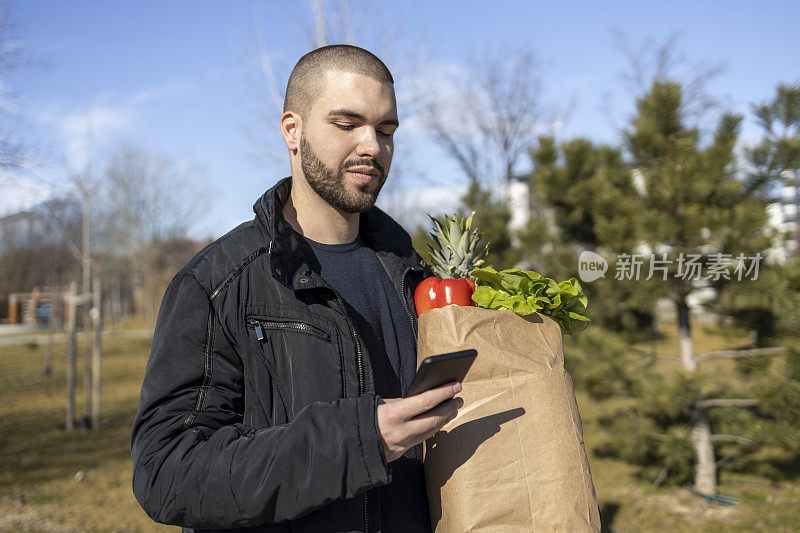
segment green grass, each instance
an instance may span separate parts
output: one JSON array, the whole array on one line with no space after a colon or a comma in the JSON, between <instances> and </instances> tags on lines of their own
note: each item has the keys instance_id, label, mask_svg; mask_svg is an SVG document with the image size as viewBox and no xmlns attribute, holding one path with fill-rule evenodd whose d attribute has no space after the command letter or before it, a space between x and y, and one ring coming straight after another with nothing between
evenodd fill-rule
<instances>
[{"instance_id":1,"label":"green grass","mask_svg":"<svg viewBox=\"0 0 800 533\"><path fill-rule=\"evenodd\" d=\"M103 380L100 430L96 432L76 428L71 435L65 432L66 402L66 348L63 344L55 346L52 375L43 375L46 345L6 347L0 348L0 498L0 531L138 531L179 530L151 522L132 495L132 467L129 448L130 430L137 407L140 388L150 344L149 340L105 339L102 372ZM84 416L84 392L82 381L84 346L79 343L76 418Z\"/></svg>"},{"instance_id":2,"label":"green grass","mask_svg":"<svg viewBox=\"0 0 800 533\"><path fill-rule=\"evenodd\" d=\"M102 419L99 433L77 428L70 436L64 432L66 401L66 351L64 345L56 345L53 375L42 375L47 345L0 347L0 531L178 531L152 522L140 508L131 491L130 429L137 408L139 392L149 349L149 340L106 338L103 365ZM739 499L742 504L731 507L710 503L681 488L652 488L648 479L638 479L636 468L623 462L593 455L593 448L613 436L597 422L602 414L612 412L621 400L595 401L578 390L578 403L584 425L584 436L606 531L629 532L666 530L671 532L747 532L754 531L787 532L800 530L800 483L795 481L776 484L755 476L720 474L720 494ZM745 333L698 325L694 330L696 353L744 345ZM659 354L676 356L675 328L668 322L660 328L666 338L656 344ZM84 346L79 346L76 413L79 419L84 413L82 378ZM124 325L132 330L144 327L140 320ZM723 371L723 366L711 366L706 372ZM721 359L713 365L733 364Z\"/></svg>"}]
</instances>

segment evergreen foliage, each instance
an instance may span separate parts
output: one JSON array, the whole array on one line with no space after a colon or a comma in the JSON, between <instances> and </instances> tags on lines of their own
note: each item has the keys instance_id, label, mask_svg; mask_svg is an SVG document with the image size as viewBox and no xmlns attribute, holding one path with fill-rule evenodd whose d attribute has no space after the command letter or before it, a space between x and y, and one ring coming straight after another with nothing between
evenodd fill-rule
<instances>
[{"instance_id":1,"label":"evergreen foliage","mask_svg":"<svg viewBox=\"0 0 800 533\"><path fill-rule=\"evenodd\" d=\"M524 257L533 268L563 278L574 276L582 250L590 250L610 258L612 253L636 248L636 227L641 206L640 194L636 189L630 169L624 162L621 149L603 145L598 146L585 139L576 139L557 146L553 137L541 137L536 148L530 152L534 168L530 176L530 188L532 192L533 216L520 236ZM592 319L605 329L632 334L648 328L653 324L653 307L659 284L643 282L638 284L617 280L608 272L605 277L587 284L584 290L592 303L590 310ZM613 274L613 258L609 269Z\"/></svg>"},{"instance_id":2,"label":"evergreen foliage","mask_svg":"<svg viewBox=\"0 0 800 533\"><path fill-rule=\"evenodd\" d=\"M749 172L745 175L743 193L763 198L767 201L778 201L780 187L785 184L798 185L795 176L800 168L800 83L792 87L780 83L772 100L752 107L764 135L757 145L746 150ZM752 331L755 345L763 345L771 339L786 336L797 336L800 331L800 255L795 258L787 263L767 265L756 281L735 284L722 291L718 306L719 312L734 318L738 324ZM776 240L785 242L798 236L790 231L783 235L775 234ZM800 210L800 205L795 205L795 210Z\"/></svg>"},{"instance_id":3,"label":"evergreen foliage","mask_svg":"<svg viewBox=\"0 0 800 533\"><path fill-rule=\"evenodd\" d=\"M800 161L800 88L780 86L774 99L753 109L765 129L765 139L746 153L748 169L736 154L742 117L728 113L720 115L713 130L706 131L690 121L682 84L659 78L637 101L636 111L620 147L598 145L584 138L558 143L551 137L541 137L529 153L534 166L529 178L531 217L526 227L514 235L508 230L509 210L488 191L474 183L463 200L466 211L476 210L476 224L490 243L486 264L505 269L518 264L557 279L575 277L580 253L590 249L609 260L607 276L581 285L589 298L592 327L565 341L566 365L577 386L596 400L613 400L618 409L602 421L615 439L596 448L596 453L617 456L640 466L640 475L652 483L682 485L694 481L697 491L715 492L717 468L753 472L779 479L800 474L800 425L800 275L800 260L775 265L764 262L763 252L772 245L766 227L766 208L771 192ZM704 305L723 316L753 331L753 346L785 346L784 353L757 355L737 351L736 356L698 356L693 350L688 297L704 286L713 288L717 297ZM655 303L660 297L674 301L678 318L680 353L660 353L648 359L630 349L630 342L655 333ZM614 254L641 253L647 249L638 279L614 279ZM685 275L684 259L693 255L703 267L700 281ZM698 485L698 457L711 451L712 465L706 463L705 490ZM749 267L760 252L758 276L753 280L735 267ZM649 251L667 267L647 280L651 264ZM715 275L707 267L721 260Z\"/></svg>"},{"instance_id":4,"label":"evergreen foliage","mask_svg":"<svg viewBox=\"0 0 800 533\"><path fill-rule=\"evenodd\" d=\"M766 197L742 179L735 150L742 117L724 113L708 135L688 123L684 110L681 84L664 80L654 82L649 92L637 101L637 113L624 137L625 162L621 149L594 146L583 138L556 145L553 139L541 139L532 156L535 165L530 182L542 205L552 209L552 230L541 231L546 215L532 222L528 250L541 250L543 243L562 250L547 267L557 269L563 255L573 255L566 265L576 265L580 250L633 253L641 243L670 265L665 275L647 282L602 278L583 287L593 304L591 319L608 330L641 330L650 324L640 318L658 297L666 296L684 308L684 333L691 344L691 320L685 298L704 285L680 275L678 257L696 254L704 266L719 253L730 257L730 264L716 277L704 270L705 283L720 295L719 303L709 302L709 306L738 318L760 323L758 340L787 335L800 319L800 295L791 266L770 268L762 263L757 280L736 279L736 257L751 258L771 245L765 233ZM702 418L715 434L710 439L720 467L757 469L777 474L776 466L798 458L793 448L785 445L786 435L796 435L774 406L800 415L795 398L798 383L792 374L791 356L742 357L714 372L693 370L697 363L692 352L681 361L691 363L685 370L664 369L662 364L634 365L622 346L615 349L612 341L589 335L603 330L590 328L575 340L588 342L587 347L573 347L583 354L571 367L575 380L595 398L630 395L635 401L606 421L618 438L597 450L640 464L642 476L657 483L685 484L695 476L699 441L693 440L694 429ZM743 405L707 405L704 400L746 399ZM782 149L773 152L787 154L785 141ZM649 261L644 261L642 272L648 271Z\"/></svg>"},{"instance_id":5,"label":"evergreen foliage","mask_svg":"<svg viewBox=\"0 0 800 533\"><path fill-rule=\"evenodd\" d=\"M485 258L485 265L495 265L501 268L510 268L517 265L521 255L519 249L513 245L512 234L508 227L511 216L510 210L501 200L494 197L491 191L482 187L477 182L473 181L462 199L463 209L459 210L459 215L464 218L471 212L475 210L474 224L482 233L484 241L490 244L488 254Z\"/></svg>"},{"instance_id":6,"label":"evergreen foliage","mask_svg":"<svg viewBox=\"0 0 800 533\"><path fill-rule=\"evenodd\" d=\"M783 172L787 170L796 170L800 168L800 83L794 85L778 84L775 95L770 101L753 106L753 111L764 132L762 140L754 147L746 151L752 168L747 177L746 190L758 192L768 197L775 191L775 185L783 182L787 179Z\"/></svg>"}]
</instances>

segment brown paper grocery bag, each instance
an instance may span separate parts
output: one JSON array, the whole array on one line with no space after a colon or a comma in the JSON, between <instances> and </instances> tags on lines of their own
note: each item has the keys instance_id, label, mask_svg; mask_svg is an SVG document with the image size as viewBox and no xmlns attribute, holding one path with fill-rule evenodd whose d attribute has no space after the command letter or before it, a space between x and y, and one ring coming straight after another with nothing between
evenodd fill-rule
<instances>
[{"instance_id":1,"label":"brown paper grocery bag","mask_svg":"<svg viewBox=\"0 0 800 533\"><path fill-rule=\"evenodd\" d=\"M559 325L549 317L536 313L522 317L511 311L449 305L423 313L419 325L418 365L427 356L474 347L478 355L464 381L461 393L464 403L457 416L425 444L424 465L432 527L438 533L461 533L467 531L518 531L554 532L600 531L599 509L583 441L582 427L571 378L564 368L562 334Z\"/></svg>"}]
</instances>

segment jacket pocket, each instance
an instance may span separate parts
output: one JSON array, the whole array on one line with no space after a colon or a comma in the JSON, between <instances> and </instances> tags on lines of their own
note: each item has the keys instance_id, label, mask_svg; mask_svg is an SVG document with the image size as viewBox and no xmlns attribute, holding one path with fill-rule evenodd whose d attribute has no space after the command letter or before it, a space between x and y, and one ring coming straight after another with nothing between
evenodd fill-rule
<instances>
[{"instance_id":1,"label":"jacket pocket","mask_svg":"<svg viewBox=\"0 0 800 533\"><path fill-rule=\"evenodd\" d=\"M266 371L271 374L291 420L304 407L315 402L330 402L342 398L342 368L339 341L337 331L321 319L317 321L265 315L248 315L246 321L249 339Z\"/></svg>"},{"instance_id":2,"label":"jacket pocket","mask_svg":"<svg viewBox=\"0 0 800 533\"><path fill-rule=\"evenodd\" d=\"M257 340L263 341L267 338L264 330L276 330L295 331L312 335L317 337L327 342L331 342L331 334L318 327L308 323L294 320L275 320L256 318L249 318L248 323L254 330Z\"/></svg>"}]
</instances>

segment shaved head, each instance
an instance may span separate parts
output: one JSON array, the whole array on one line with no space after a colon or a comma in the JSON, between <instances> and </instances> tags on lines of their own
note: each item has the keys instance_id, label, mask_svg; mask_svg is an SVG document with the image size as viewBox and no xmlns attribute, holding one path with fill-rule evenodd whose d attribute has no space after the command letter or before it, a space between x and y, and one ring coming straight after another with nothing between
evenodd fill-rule
<instances>
[{"instance_id":1,"label":"shaved head","mask_svg":"<svg viewBox=\"0 0 800 533\"><path fill-rule=\"evenodd\" d=\"M325 73L329 71L344 71L364 75L382 83L394 83L391 73L380 59L365 49L349 45L331 45L316 49L303 56L294 67L289 78L286 90L283 112L292 111L304 117L325 88Z\"/></svg>"}]
</instances>

